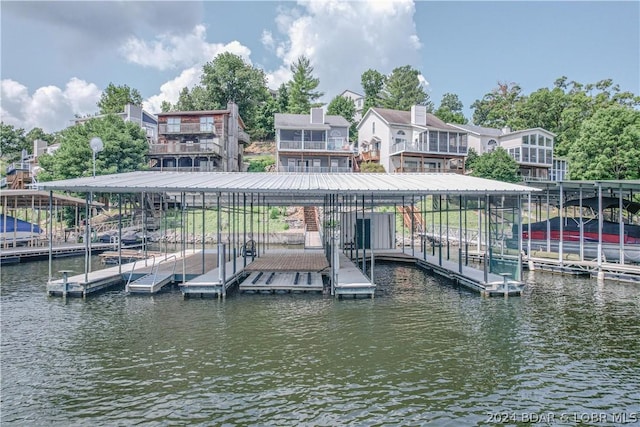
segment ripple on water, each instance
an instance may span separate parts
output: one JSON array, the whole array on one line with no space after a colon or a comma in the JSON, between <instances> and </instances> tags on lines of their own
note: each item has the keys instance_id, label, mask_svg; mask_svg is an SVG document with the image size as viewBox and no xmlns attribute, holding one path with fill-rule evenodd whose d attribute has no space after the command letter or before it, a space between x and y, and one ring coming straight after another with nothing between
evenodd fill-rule
<instances>
[{"instance_id":1,"label":"ripple on water","mask_svg":"<svg viewBox=\"0 0 640 427\"><path fill-rule=\"evenodd\" d=\"M377 264L378 296L373 300L336 300L318 295L237 295L224 300L183 300L176 288L153 297L126 297L120 288L82 301L44 297L47 267L37 263L2 269L2 423L20 425L126 425L130 424L273 425L483 425L491 411L547 412L628 411L640 402L640 289L622 284L599 285L588 280L538 274L523 298L485 299L436 279L412 267ZM82 260L66 260L53 269L81 269Z\"/></svg>"}]
</instances>

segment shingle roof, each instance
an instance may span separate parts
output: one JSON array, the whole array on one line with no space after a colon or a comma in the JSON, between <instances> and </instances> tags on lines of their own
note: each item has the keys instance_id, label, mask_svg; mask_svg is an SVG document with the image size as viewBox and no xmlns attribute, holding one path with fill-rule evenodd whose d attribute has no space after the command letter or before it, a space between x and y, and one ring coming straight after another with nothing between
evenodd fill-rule
<instances>
[{"instance_id":1,"label":"shingle roof","mask_svg":"<svg viewBox=\"0 0 640 427\"><path fill-rule=\"evenodd\" d=\"M411 111L403 111L376 107L371 109L374 111L390 124L398 124L411 126ZM458 130L448 125L443 121L431 113L426 113L426 126L440 129L451 130Z\"/></svg>"},{"instance_id":2,"label":"shingle roof","mask_svg":"<svg viewBox=\"0 0 640 427\"><path fill-rule=\"evenodd\" d=\"M275 113L274 124L276 128L314 129L327 129L330 127L349 127L350 125L348 121L343 117L338 115L324 115L324 124L311 123L310 114L295 114Z\"/></svg>"},{"instance_id":3,"label":"shingle roof","mask_svg":"<svg viewBox=\"0 0 640 427\"><path fill-rule=\"evenodd\" d=\"M461 124L453 124L452 126L480 135L484 135L496 137L499 137L503 135L503 133L501 129L492 128L479 126L475 125Z\"/></svg>"}]
</instances>

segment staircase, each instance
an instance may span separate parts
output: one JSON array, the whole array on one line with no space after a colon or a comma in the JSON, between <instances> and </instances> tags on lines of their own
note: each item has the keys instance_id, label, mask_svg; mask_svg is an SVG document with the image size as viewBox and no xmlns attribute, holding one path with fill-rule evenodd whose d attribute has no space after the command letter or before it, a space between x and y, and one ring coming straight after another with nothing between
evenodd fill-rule
<instances>
[{"instance_id":1,"label":"staircase","mask_svg":"<svg viewBox=\"0 0 640 427\"><path fill-rule=\"evenodd\" d=\"M317 211L316 207L310 207L304 206L304 219L305 229L310 232L315 232L319 231L317 220L318 216L317 215Z\"/></svg>"},{"instance_id":2,"label":"staircase","mask_svg":"<svg viewBox=\"0 0 640 427\"><path fill-rule=\"evenodd\" d=\"M424 220L418 208L409 206L399 206L397 209L403 216L405 226L411 229L412 224L414 228L411 232L423 232L424 228Z\"/></svg>"}]
</instances>

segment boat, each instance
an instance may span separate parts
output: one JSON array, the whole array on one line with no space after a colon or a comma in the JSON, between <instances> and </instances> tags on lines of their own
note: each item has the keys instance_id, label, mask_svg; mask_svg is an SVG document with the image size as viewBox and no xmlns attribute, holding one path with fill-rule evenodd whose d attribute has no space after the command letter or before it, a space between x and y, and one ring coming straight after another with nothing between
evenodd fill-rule
<instances>
[{"instance_id":1,"label":"boat","mask_svg":"<svg viewBox=\"0 0 640 427\"><path fill-rule=\"evenodd\" d=\"M605 261L620 262L623 254L625 262L640 263L640 225L602 219L602 230L600 234L600 223L598 219L599 204L598 197L573 200L564 203L564 207L582 207L591 210L592 216L572 216L556 217L530 224L523 224L523 246L528 247L531 238L531 251L547 251L558 252L562 234L562 253L581 254L581 248L584 260L597 259L599 242L601 242L601 255ZM620 199L612 197L603 197L602 202L602 211L620 208ZM640 210L640 203L622 199L622 208L631 214L637 214ZM617 214L612 213L611 218L617 218Z\"/></svg>"},{"instance_id":2,"label":"boat","mask_svg":"<svg viewBox=\"0 0 640 427\"><path fill-rule=\"evenodd\" d=\"M0 214L0 245L3 246L7 245L12 247L26 245L43 237L42 233L43 231L38 225L3 214Z\"/></svg>"}]
</instances>

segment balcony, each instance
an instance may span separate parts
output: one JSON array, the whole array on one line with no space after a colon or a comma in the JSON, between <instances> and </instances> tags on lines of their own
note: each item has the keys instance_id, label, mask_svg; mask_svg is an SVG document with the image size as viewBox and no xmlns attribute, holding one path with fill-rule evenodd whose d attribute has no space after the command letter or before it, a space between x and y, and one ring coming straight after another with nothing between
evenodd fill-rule
<instances>
[{"instance_id":1,"label":"balcony","mask_svg":"<svg viewBox=\"0 0 640 427\"><path fill-rule=\"evenodd\" d=\"M346 138L330 138L326 141L316 141L284 140L280 140L279 145L279 150L284 151L318 151L341 152L347 152L352 153L355 151L352 145L351 146Z\"/></svg>"},{"instance_id":2,"label":"balcony","mask_svg":"<svg viewBox=\"0 0 640 427\"><path fill-rule=\"evenodd\" d=\"M374 150L370 151L364 151L360 152L360 157L362 161L380 161L380 152L377 150Z\"/></svg>"},{"instance_id":3,"label":"balcony","mask_svg":"<svg viewBox=\"0 0 640 427\"><path fill-rule=\"evenodd\" d=\"M354 171L351 168L347 167L331 167L309 166L279 166L278 171L279 172L307 173L350 173Z\"/></svg>"},{"instance_id":4,"label":"balcony","mask_svg":"<svg viewBox=\"0 0 640 427\"><path fill-rule=\"evenodd\" d=\"M166 155L177 154L215 154L221 157L222 149L219 145L211 143L169 143L165 144L149 144L149 155L158 155L162 154Z\"/></svg>"},{"instance_id":5,"label":"balcony","mask_svg":"<svg viewBox=\"0 0 640 427\"><path fill-rule=\"evenodd\" d=\"M445 147L439 147L434 144L430 144L427 142L410 142L404 141L392 144L390 151L390 154L398 154L402 152L424 153L431 154L448 155L446 154L455 155L467 155L467 146L452 147L448 145ZM440 148L445 148L442 150L438 149ZM446 151L448 147L449 151Z\"/></svg>"},{"instance_id":6,"label":"balcony","mask_svg":"<svg viewBox=\"0 0 640 427\"><path fill-rule=\"evenodd\" d=\"M197 123L182 123L178 124L158 124L159 134L215 134L216 130L213 124L209 123L205 124Z\"/></svg>"}]
</instances>

